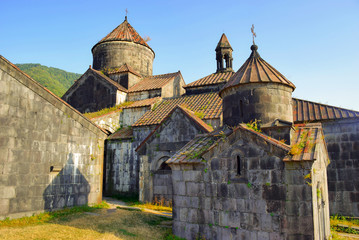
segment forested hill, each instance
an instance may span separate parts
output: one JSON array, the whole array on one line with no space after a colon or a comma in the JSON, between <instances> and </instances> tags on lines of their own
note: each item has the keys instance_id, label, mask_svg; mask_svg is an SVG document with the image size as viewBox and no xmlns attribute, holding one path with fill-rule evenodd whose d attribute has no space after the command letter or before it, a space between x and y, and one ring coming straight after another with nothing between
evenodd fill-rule
<instances>
[{"instance_id":1,"label":"forested hill","mask_svg":"<svg viewBox=\"0 0 359 240\"><path fill-rule=\"evenodd\" d=\"M82 75L80 74L72 73L56 68L44 66L40 64L33 64L16 64L16 66L26 73L32 78L47 88L55 94L60 97L61 97L74 82L76 80Z\"/></svg>"}]
</instances>

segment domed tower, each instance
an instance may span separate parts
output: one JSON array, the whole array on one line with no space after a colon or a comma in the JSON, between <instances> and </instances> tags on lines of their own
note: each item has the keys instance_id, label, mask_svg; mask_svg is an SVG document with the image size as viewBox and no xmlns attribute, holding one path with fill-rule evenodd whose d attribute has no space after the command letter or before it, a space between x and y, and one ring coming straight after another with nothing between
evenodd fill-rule
<instances>
[{"instance_id":1,"label":"domed tower","mask_svg":"<svg viewBox=\"0 0 359 240\"><path fill-rule=\"evenodd\" d=\"M258 119L261 126L272 126L280 122L289 125L293 124L292 93L295 88L294 84L285 78L282 74L260 57L257 51L258 47L254 43L251 47L252 52L250 56L240 68L230 79L219 93L223 100L223 122L230 126L234 126L240 123L247 123Z\"/></svg>"},{"instance_id":2,"label":"domed tower","mask_svg":"<svg viewBox=\"0 0 359 240\"><path fill-rule=\"evenodd\" d=\"M217 73L224 72L232 72L232 61L233 63L232 52L233 50L225 34L223 33L220 40L217 45L216 50L215 48L216 53L217 67Z\"/></svg>"},{"instance_id":3,"label":"domed tower","mask_svg":"<svg viewBox=\"0 0 359 240\"><path fill-rule=\"evenodd\" d=\"M143 76L147 76L152 75L152 68L155 55L154 51L150 48L146 42L127 21L127 15L124 21L110 33L96 44L92 49L93 59L93 68L97 70L104 70L102 69L112 70L120 67L125 64L127 64L133 68L137 72Z\"/></svg>"}]
</instances>

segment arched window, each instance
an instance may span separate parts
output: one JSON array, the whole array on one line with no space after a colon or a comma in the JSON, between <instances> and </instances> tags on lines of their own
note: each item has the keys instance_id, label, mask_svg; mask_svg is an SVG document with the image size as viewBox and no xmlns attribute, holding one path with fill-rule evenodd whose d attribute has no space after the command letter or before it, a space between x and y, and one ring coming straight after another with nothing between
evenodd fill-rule
<instances>
[{"instance_id":1,"label":"arched window","mask_svg":"<svg viewBox=\"0 0 359 240\"><path fill-rule=\"evenodd\" d=\"M171 170L171 169L167 163L165 162L163 162L160 166L158 170Z\"/></svg>"},{"instance_id":2,"label":"arched window","mask_svg":"<svg viewBox=\"0 0 359 240\"><path fill-rule=\"evenodd\" d=\"M237 175L241 175L241 165L240 156L237 155Z\"/></svg>"}]
</instances>

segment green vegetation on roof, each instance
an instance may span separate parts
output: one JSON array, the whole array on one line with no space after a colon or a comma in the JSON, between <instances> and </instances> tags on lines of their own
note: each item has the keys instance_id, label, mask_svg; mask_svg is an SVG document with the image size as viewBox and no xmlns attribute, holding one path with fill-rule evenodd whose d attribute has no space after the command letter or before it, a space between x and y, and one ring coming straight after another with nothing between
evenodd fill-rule
<instances>
[{"instance_id":1,"label":"green vegetation on roof","mask_svg":"<svg viewBox=\"0 0 359 240\"><path fill-rule=\"evenodd\" d=\"M131 105L134 102L128 101L121 104L117 105L113 107L107 108L102 109L96 112L94 112L84 113L83 115L89 119L90 119L101 116L114 111L122 109L123 107Z\"/></svg>"},{"instance_id":2,"label":"green vegetation on roof","mask_svg":"<svg viewBox=\"0 0 359 240\"><path fill-rule=\"evenodd\" d=\"M17 68L18 67L36 81L59 97L61 97L72 85L76 79L80 78L81 74L67 72L63 70L56 68L44 66L40 64L35 64L29 63L31 64L16 64Z\"/></svg>"}]
</instances>

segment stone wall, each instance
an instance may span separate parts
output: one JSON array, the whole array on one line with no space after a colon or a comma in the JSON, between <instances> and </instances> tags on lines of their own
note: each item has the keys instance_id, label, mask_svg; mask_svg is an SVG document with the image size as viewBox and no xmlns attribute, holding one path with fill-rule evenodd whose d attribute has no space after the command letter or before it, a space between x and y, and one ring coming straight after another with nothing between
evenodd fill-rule
<instances>
[{"instance_id":1,"label":"stone wall","mask_svg":"<svg viewBox=\"0 0 359 240\"><path fill-rule=\"evenodd\" d=\"M187 95L192 95L205 93L212 92L218 92L222 89L225 84L226 83L223 83L219 84L205 86L187 87L185 88L186 94Z\"/></svg>"},{"instance_id":2,"label":"stone wall","mask_svg":"<svg viewBox=\"0 0 359 240\"><path fill-rule=\"evenodd\" d=\"M126 139L112 139L106 141L106 155L105 159L104 182L105 189L104 190L105 195L109 196L118 194L123 195L130 195L134 196L139 194L139 183L140 173L139 175L140 162L139 158L135 150L140 143L144 140L153 129L153 127L137 127L133 129L133 137Z\"/></svg>"},{"instance_id":3,"label":"stone wall","mask_svg":"<svg viewBox=\"0 0 359 240\"><path fill-rule=\"evenodd\" d=\"M172 170L174 213L173 234L188 239L241 239L255 240L264 239L324 239L328 239L330 233L328 201L326 198L326 208L323 226L328 227L320 231L318 229L318 223L320 214L317 202L317 190L318 180L326 181L325 168L325 156L320 158L314 170L313 161L284 163L282 158L285 154L279 149L264 143L236 137L232 134L227 140L203 155L203 161L197 164L185 163L170 163ZM312 186L306 176L317 175L313 179ZM325 146L321 146L321 153Z\"/></svg>"},{"instance_id":4,"label":"stone wall","mask_svg":"<svg viewBox=\"0 0 359 240\"><path fill-rule=\"evenodd\" d=\"M221 93L223 100L223 123L233 127L241 123L247 123L251 121L258 120L264 125L272 122L276 119L283 120L289 122L293 122L292 93L293 89L290 87L285 85L272 83L262 84L252 84L246 84L239 87L230 88Z\"/></svg>"},{"instance_id":5,"label":"stone wall","mask_svg":"<svg viewBox=\"0 0 359 240\"><path fill-rule=\"evenodd\" d=\"M323 122L323 129L324 133L330 160L331 162L328 168L328 180L330 208L331 214L339 214L347 216L359 216L359 181L357 177L359 174L359 119L345 119L344 120Z\"/></svg>"},{"instance_id":6,"label":"stone wall","mask_svg":"<svg viewBox=\"0 0 359 240\"><path fill-rule=\"evenodd\" d=\"M130 101L137 101L146 99L151 98L157 97L161 97L161 89L156 89L154 90L142 91L136 92L132 92L128 93L127 100Z\"/></svg>"},{"instance_id":7,"label":"stone wall","mask_svg":"<svg viewBox=\"0 0 359 240\"><path fill-rule=\"evenodd\" d=\"M116 87L109 83L89 69L86 73L81 76L68 91L64 94L62 98L68 103L79 111L83 113L88 112L94 112L106 108L114 106L120 103L125 100L126 93L120 92Z\"/></svg>"},{"instance_id":8,"label":"stone wall","mask_svg":"<svg viewBox=\"0 0 359 240\"><path fill-rule=\"evenodd\" d=\"M102 128L105 129L111 133L115 132L120 126L120 117L122 110L118 110L98 117L93 118L90 120Z\"/></svg>"},{"instance_id":9,"label":"stone wall","mask_svg":"<svg viewBox=\"0 0 359 240\"><path fill-rule=\"evenodd\" d=\"M0 56L0 167L0 218L10 217L15 218L35 213L79 205L99 203L102 199L102 177L104 142L106 134L95 125L67 104L23 73L4 58Z\"/></svg>"},{"instance_id":10,"label":"stone wall","mask_svg":"<svg viewBox=\"0 0 359 240\"><path fill-rule=\"evenodd\" d=\"M92 50L93 56L93 69L100 70L105 68L112 69L118 68L126 63L131 66L134 70L143 76L147 76L152 75L152 68L154 57L154 52L149 48L145 46L131 42L123 41L106 41L108 42L101 43L94 46Z\"/></svg>"},{"instance_id":11,"label":"stone wall","mask_svg":"<svg viewBox=\"0 0 359 240\"><path fill-rule=\"evenodd\" d=\"M121 126L132 126L142 115L151 110L151 106L144 106L142 107L124 108L120 115L120 122Z\"/></svg>"}]
</instances>

